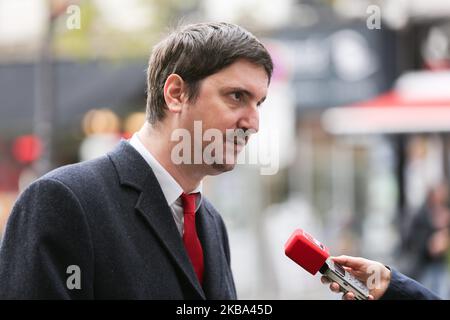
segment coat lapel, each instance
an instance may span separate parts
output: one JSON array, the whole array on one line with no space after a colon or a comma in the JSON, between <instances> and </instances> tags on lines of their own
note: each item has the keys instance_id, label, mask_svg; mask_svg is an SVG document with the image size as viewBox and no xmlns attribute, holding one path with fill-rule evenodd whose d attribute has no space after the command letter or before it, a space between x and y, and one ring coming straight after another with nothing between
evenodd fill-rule
<instances>
[{"instance_id":1,"label":"coat lapel","mask_svg":"<svg viewBox=\"0 0 450 320\"><path fill-rule=\"evenodd\" d=\"M197 293L199 299L205 299L205 294L201 287L183 244L182 239L178 231L170 209L159 184L153 172L149 166L136 150L126 141L121 141L118 147L109 155L115 166L119 176L120 183L131 186L137 189L141 192L135 207L138 213L142 215L150 227L160 240L163 246Z\"/></svg>"},{"instance_id":2,"label":"coat lapel","mask_svg":"<svg viewBox=\"0 0 450 320\"><path fill-rule=\"evenodd\" d=\"M197 222L199 237L203 247L205 265L203 289L208 300L209 299L224 299L223 295L224 289L223 287L225 283L224 275L227 264L223 250L220 244L222 243L218 237L219 231L213 217L207 209L206 205L203 203L199 210L196 214L198 223Z\"/></svg>"},{"instance_id":3,"label":"coat lapel","mask_svg":"<svg viewBox=\"0 0 450 320\"><path fill-rule=\"evenodd\" d=\"M174 260L188 279L190 283L195 289L201 298L205 299L204 293L200 285L191 263L186 253L182 239L177 229L171 212L168 206L161 190L154 190L157 189L152 181L148 181L148 189L146 189L142 192L136 205L136 209L141 213ZM153 186L153 190L149 188ZM153 180L152 178L148 180ZM160 189L158 184L158 189Z\"/></svg>"}]
</instances>

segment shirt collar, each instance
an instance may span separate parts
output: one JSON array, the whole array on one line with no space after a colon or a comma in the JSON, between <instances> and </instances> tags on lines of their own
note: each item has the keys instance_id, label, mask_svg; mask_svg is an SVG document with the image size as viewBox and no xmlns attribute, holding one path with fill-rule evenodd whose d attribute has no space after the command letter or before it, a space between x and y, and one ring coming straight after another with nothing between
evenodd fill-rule
<instances>
[{"instance_id":1,"label":"shirt collar","mask_svg":"<svg viewBox=\"0 0 450 320\"><path fill-rule=\"evenodd\" d=\"M143 145L138 136L135 132L129 141L130 145L134 147L138 152L150 166L158 181L160 185L167 202L169 206L172 206L182 194L183 190L177 182L169 173L156 159L144 145ZM196 210L200 207L202 199L202 181L191 193L199 193L196 204Z\"/></svg>"}]
</instances>

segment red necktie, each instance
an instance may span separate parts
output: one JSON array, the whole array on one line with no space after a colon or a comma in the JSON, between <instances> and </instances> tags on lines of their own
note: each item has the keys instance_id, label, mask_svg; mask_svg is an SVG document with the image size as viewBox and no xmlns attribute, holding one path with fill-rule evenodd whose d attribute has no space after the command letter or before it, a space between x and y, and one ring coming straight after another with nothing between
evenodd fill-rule
<instances>
[{"instance_id":1,"label":"red necktie","mask_svg":"<svg viewBox=\"0 0 450 320\"><path fill-rule=\"evenodd\" d=\"M201 285L203 281L204 262L203 251L197 233L196 228L195 217L195 213L196 201L197 193L189 194L183 193L181 196L183 204L184 214L184 226L183 241L189 257L191 261L200 283Z\"/></svg>"}]
</instances>

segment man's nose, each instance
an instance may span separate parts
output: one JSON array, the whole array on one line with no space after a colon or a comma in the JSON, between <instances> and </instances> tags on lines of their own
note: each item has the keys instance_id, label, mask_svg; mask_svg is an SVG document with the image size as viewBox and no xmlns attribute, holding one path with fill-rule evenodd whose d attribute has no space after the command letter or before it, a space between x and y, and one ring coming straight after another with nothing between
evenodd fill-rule
<instances>
[{"instance_id":1,"label":"man's nose","mask_svg":"<svg viewBox=\"0 0 450 320\"><path fill-rule=\"evenodd\" d=\"M256 106L251 106L253 107L248 107L243 110L243 114L242 114L238 124L238 127L246 131L251 129L254 133L258 132L259 128L259 111Z\"/></svg>"}]
</instances>

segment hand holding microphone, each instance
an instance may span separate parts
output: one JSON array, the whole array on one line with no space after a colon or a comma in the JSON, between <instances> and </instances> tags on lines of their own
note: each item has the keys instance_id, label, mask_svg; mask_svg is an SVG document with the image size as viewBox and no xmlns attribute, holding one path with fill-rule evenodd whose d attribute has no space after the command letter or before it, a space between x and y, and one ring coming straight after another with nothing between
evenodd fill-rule
<instances>
[{"instance_id":1,"label":"hand holding microphone","mask_svg":"<svg viewBox=\"0 0 450 320\"><path fill-rule=\"evenodd\" d=\"M389 285L390 279L390 270L380 263L362 258L356 258L344 256L333 258L330 256L329 251L326 247L303 230L298 229L290 237L285 246L285 251L286 255L310 273L314 275L319 271L323 274L322 283L331 283L330 288L333 292L344 292L343 299L355 299L360 300L377 299L383 295ZM369 288L365 285L369 284Z\"/></svg>"},{"instance_id":2,"label":"hand holding microphone","mask_svg":"<svg viewBox=\"0 0 450 320\"><path fill-rule=\"evenodd\" d=\"M343 256L334 257L330 258L335 262L342 266L346 271L351 273L356 278L364 283L368 283L369 294L368 298L369 300L378 299L385 293L389 285L391 273L389 269L385 267L382 263L362 258L342 255ZM339 284L322 275L321 280L323 284L330 284L330 290L337 293L344 291ZM355 300L355 295L351 292L345 292L342 298L345 300ZM375 274L374 280L378 281L370 281L370 277L373 277Z\"/></svg>"}]
</instances>

